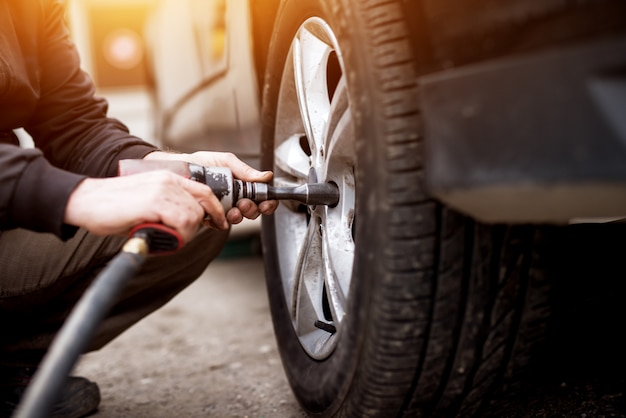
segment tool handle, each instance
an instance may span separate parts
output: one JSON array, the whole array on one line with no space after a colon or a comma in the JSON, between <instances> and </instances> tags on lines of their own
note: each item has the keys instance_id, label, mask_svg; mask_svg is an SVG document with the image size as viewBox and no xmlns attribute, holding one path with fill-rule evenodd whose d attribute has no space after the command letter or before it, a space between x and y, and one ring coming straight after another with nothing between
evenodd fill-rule
<instances>
[{"instance_id":1,"label":"tool handle","mask_svg":"<svg viewBox=\"0 0 626 418\"><path fill-rule=\"evenodd\" d=\"M149 250L149 254L160 255L164 255L173 253L179 250L184 244L184 240L178 232L172 228L159 223L143 223L132 228L129 235L132 237L139 237L147 241Z\"/></svg>"},{"instance_id":2,"label":"tool handle","mask_svg":"<svg viewBox=\"0 0 626 418\"><path fill-rule=\"evenodd\" d=\"M174 173L186 178L208 185L212 190L217 199L219 200L225 212L232 208L236 203L239 197L234 187L233 175L230 169L226 167L205 167L200 165L178 160L153 160L131 159L125 159L118 162L118 172L119 176L123 176L159 170L166 170Z\"/></svg>"},{"instance_id":3,"label":"tool handle","mask_svg":"<svg viewBox=\"0 0 626 418\"><path fill-rule=\"evenodd\" d=\"M118 162L118 175L123 176L159 170L166 170L174 173L186 178L191 178L190 164L184 161L172 160L153 160L131 159L125 159Z\"/></svg>"},{"instance_id":4,"label":"tool handle","mask_svg":"<svg viewBox=\"0 0 626 418\"><path fill-rule=\"evenodd\" d=\"M157 160L125 159L118 162L118 176L125 176L159 170L167 170L188 179L207 184L221 203L225 211L233 207L233 184L231 171L227 168L207 168L199 165L177 160ZM141 235L147 242L149 246L149 253L161 255L173 253L182 247L184 243L182 236L172 228L158 223L143 223L133 228L130 233L131 236Z\"/></svg>"}]
</instances>

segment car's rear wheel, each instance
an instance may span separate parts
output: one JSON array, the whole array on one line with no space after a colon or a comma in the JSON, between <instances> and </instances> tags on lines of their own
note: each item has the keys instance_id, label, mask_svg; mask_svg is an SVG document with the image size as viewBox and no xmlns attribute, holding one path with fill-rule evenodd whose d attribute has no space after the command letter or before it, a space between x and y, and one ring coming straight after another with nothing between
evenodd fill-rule
<instances>
[{"instance_id":1,"label":"car's rear wheel","mask_svg":"<svg viewBox=\"0 0 626 418\"><path fill-rule=\"evenodd\" d=\"M547 315L547 285L537 253L542 231L529 227L481 226L441 206L427 197L422 185L422 143L417 95L417 59L410 41L404 1L284 0L277 18L264 86L263 121L263 165L275 171L275 185L293 185L311 182L334 182L342 194L337 207L307 206L284 201L274 215L263 220L263 244L272 317L283 364L295 396L308 413L329 416L393 416L400 415L437 416L472 415L492 394L502 391L525 366L532 348L542 336Z\"/></svg>"}]
</instances>

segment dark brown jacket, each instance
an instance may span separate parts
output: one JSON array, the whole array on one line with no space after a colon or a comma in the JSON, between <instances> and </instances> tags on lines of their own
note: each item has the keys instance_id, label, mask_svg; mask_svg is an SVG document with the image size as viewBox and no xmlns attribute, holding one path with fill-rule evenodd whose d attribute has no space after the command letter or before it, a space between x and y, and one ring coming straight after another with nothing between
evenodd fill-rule
<instances>
[{"instance_id":1,"label":"dark brown jacket","mask_svg":"<svg viewBox=\"0 0 626 418\"><path fill-rule=\"evenodd\" d=\"M106 117L107 103L102 99L94 97L94 87L90 78L80 70L79 58L64 21L64 8L59 0L0 0L0 230L20 227L42 232L51 232L64 239L72 235L74 229L63 224L64 211L71 192L87 176L95 177L114 176L117 172L117 160L124 158L140 158L154 150L153 146L129 134L128 129L118 121ZM20 149L12 131L22 127L33 137L36 149Z\"/></svg>"}]
</instances>

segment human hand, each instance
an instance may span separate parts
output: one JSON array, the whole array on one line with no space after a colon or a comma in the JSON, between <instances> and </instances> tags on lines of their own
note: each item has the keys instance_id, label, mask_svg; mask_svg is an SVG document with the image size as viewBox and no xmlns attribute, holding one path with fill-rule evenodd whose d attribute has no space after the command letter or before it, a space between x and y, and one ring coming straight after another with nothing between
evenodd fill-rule
<instances>
[{"instance_id":1,"label":"human hand","mask_svg":"<svg viewBox=\"0 0 626 418\"><path fill-rule=\"evenodd\" d=\"M228 224L221 205L208 186L167 171L161 170L132 175L108 178L89 178L82 181L70 196L65 212L65 223L85 228L94 234L103 235L127 234L134 226L144 223L161 223L170 227L177 231L186 243L191 240L201 224L206 212L214 214L213 223L221 229L228 229Z\"/></svg>"},{"instance_id":2,"label":"human hand","mask_svg":"<svg viewBox=\"0 0 626 418\"><path fill-rule=\"evenodd\" d=\"M208 167L229 167L235 178L245 181L260 182L266 183L272 180L273 173L269 171L261 172L251 167L242 161L233 154L226 152L218 152L200 151L189 154L180 154L157 151L147 155L144 159L151 160L173 160L184 161ZM273 200L261 202L258 205L250 199L242 199L237 202L236 206L227 212L226 217L229 224L239 224L244 218L255 219L261 214L268 215L272 214L276 209L279 201ZM207 211L212 223L214 222L214 214Z\"/></svg>"}]
</instances>

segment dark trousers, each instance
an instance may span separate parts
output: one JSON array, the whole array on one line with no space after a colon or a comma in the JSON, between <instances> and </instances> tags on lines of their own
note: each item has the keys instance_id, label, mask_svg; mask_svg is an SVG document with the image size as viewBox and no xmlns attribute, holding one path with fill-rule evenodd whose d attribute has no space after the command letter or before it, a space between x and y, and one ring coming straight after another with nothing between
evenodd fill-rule
<instances>
[{"instance_id":1,"label":"dark trousers","mask_svg":"<svg viewBox=\"0 0 626 418\"><path fill-rule=\"evenodd\" d=\"M127 238L121 237L98 237L81 230L70 240L63 242L50 234L39 234L19 229L0 232L0 365L16 365L33 366L39 363L60 327L88 286L107 263L120 249ZM99 349L141 319L162 306L197 278L212 260L219 255L228 237L228 232L209 229L203 227L194 239L175 254L163 256L149 256L139 273L122 292L119 298L93 338L89 351Z\"/></svg>"}]
</instances>

